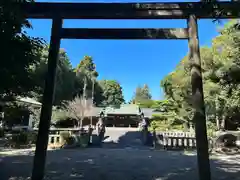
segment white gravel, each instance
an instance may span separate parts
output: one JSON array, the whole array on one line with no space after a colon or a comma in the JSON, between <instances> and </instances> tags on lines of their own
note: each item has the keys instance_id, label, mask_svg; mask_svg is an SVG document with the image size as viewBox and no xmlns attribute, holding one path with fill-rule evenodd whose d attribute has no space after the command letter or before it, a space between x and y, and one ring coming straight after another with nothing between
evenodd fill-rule
<instances>
[{"instance_id":1,"label":"white gravel","mask_svg":"<svg viewBox=\"0 0 240 180\"><path fill-rule=\"evenodd\" d=\"M81 179L86 180L198 180L197 169L197 165L196 156L193 154L186 154L178 152L143 150L123 149L109 149L94 148L90 149L80 149L62 150L48 151L46 171L46 179L57 180ZM0 180L28 180L31 173L33 154L32 150L26 150L22 152L6 153L0 153ZM211 160L212 174L213 180L240 180L240 155L230 156L215 155Z\"/></svg>"}]
</instances>

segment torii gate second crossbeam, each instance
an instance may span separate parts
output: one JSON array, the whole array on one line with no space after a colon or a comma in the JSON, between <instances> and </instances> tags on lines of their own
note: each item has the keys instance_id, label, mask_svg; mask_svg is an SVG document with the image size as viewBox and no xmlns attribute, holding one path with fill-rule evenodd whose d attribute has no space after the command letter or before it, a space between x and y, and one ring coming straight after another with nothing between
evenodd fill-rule
<instances>
[{"instance_id":1,"label":"torii gate second crossbeam","mask_svg":"<svg viewBox=\"0 0 240 180\"><path fill-rule=\"evenodd\" d=\"M32 176L32 180L42 180L44 176L44 171L50 124L52 109L52 103L54 95L54 89L56 69L61 38L70 39L157 39L188 39L189 43L189 60L191 63L191 73L192 93L194 112L193 120L195 124L197 147L198 160L199 180L211 180L208 149L208 143L206 129L206 121L201 70L201 64L199 44L197 22L198 18L239 18L240 3L236 2L223 2L213 3L191 2L184 2L180 3L34 3L18 4L27 18L42 19L53 19L52 25L51 38L48 59L48 74L46 79L41 112L38 136L36 146ZM63 19L187 19L188 28L168 29L90 29L62 28L62 23Z\"/></svg>"}]
</instances>

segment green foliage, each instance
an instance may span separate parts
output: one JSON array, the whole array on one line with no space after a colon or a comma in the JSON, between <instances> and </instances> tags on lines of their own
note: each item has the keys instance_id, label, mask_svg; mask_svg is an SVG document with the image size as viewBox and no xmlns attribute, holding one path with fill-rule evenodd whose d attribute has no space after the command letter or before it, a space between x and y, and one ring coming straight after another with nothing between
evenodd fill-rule
<instances>
[{"instance_id":1,"label":"green foliage","mask_svg":"<svg viewBox=\"0 0 240 180\"><path fill-rule=\"evenodd\" d=\"M33 72L31 66L39 61L39 53L42 48L43 42L41 39L28 36L22 28L30 28L31 26L25 18L23 14L16 4L14 4L15 0L1 0L0 5L0 37L2 46L1 47L1 60L0 77L4 77L1 82L0 93L0 98L4 96L8 96L25 95L36 88L35 80L32 77ZM28 0L22 0L25 2Z\"/></svg>"},{"instance_id":2,"label":"green foliage","mask_svg":"<svg viewBox=\"0 0 240 180\"><path fill-rule=\"evenodd\" d=\"M138 102L139 107L142 108L151 108L155 105L155 101L150 99L144 99L146 100L142 100Z\"/></svg>"},{"instance_id":3,"label":"green foliage","mask_svg":"<svg viewBox=\"0 0 240 180\"><path fill-rule=\"evenodd\" d=\"M214 137L215 136L215 132L217 131L216 125L212 122L211 121L207 121L207 133L208 137Z\"/></svg>"},{"instance_id":4,"label":"green foliage","mask_svg":"<svg viewBox=\"0 0 240 180\"><path fill-rule=\"evenodd\" d=\"M37 139L37 133L31 132L20 131L19 133L13 134L10 144L12 144L12 146L17 147L21 146L22 145L26 145L35 144Z\"/></svg>"},{"instance_id":5,"label":"green foliage","mask_svg":"<svg viewBox=\"0 0 240 180\"><path fill-rule=\"evenodd\" d=\"M78 75L79 72L79 75L86 75L90 78L94 78L98 77L98 74L96 70L96 66L93 61L92 57L88 56L84 56L83 60L81 60L79 64L78 64L76 69L75 70Z\"/></svg>"},{"instance_id":6,"label":"green foliage","mask_svg":"<svg viewBox=\"0 0 240 180\"><path fill-rule=\"evenodd\" d=\"M96 81L97 76L98 78L98 73L96 70L96 66L94 62L93 63L93 58L89 56L84 56L82 60L80 62L75 69L76 75L78 78L78 83L79 81L82 85L82 93L77 95L81 95L87 98L92 98L92 96L94 97L96 93L95 89Z\"/></svg>"},{"instance_id":7,"label":"green foliage","mask_svg":"<svg viewBox=\"0 0 240 180\"><path fill-rule=\"evenodd\" d=\"M54 105L62 106L64 101L69 101L73 100L75 96L82 96L85 91L87 98L91 98L93 93L95 105L99 105L103 100L103 91L102 89L96 80L98 74L95 68L96 66L93 61L93 59L89 56L85 56L80 62L75 69L73 69L68 56L64 49L60 49L59 56L59 60L57 68L55 95L54 101ZM45 83L45 76L47 72L47 68L48 52L49 47L45 46L41 52L40 61L33 66L32 68L34 72L34 77L35 81L38 85L38 87L33 94L40 102L43 92Z\"/></svg>"},{"instance_id":8,"label":"green foliage","mask_svg":"<svg viewBox=\"0 0 240 180\"><path fill-rule=\"evenodd\" d=\"M102 104L106 106L115 105L119 105L123 103L124 103L124 99L121 85L116 81L114 80L101 80L103 81L99 81L99 83L101 87L103 90L103 100Z\"/></svg>"},{"instance_id":9,"label":"green foliage","mask_svg":"<svg viewBox=\"0 0 240 180\"><path fill-rule=\"evenodd\" d=\"M55 122L68 119L69 117L70 119L70 114L68 113L66 109L62 108L61 109L59 108L55 108L57 109L53 109L52 114L52 122Z\"/></svg>"},{"instance_id":10,"label":"green foliage","mask_svg":"<svg viewBox=\"0 0 240 180\"><path fill-rule=\"evenodd\" d=\"M73 145L75 142L75 138L71 136L67 138L66 139L66 144L69 145Z\"/></svg>"},{"instance_id":11,"label":"green foliage","mask_svg":"<svg viewBox=\"0 0 240 180\"><path fill-rule=\"evenodd\" d=\"M37 139L37 135L39 135L35 132L28 132L28 143L31 144L36 144Z\"/></svg>"},{"instance_id":12,"label":"green foliage","mask_svg":"<svg viewBox=\"0 0 240 180\"><path fill-rule=\"evenodd\" d=\"M143 87L139 86L136 89L135 94L132 100L135 104L139 104L141 106L139 107L146 108L150 108L154 103L151 99L152 96L151 95L150 90L147 84L144 84Z\"/></svg>"},{"instance_id":13,"label":"green foliage","mask_svg":"<svg viewBox=\"0 0 240 180\"><path fill-rule=\"evenodd\" d=\"M66 100L70 100L73 98L75 90L76 82L76 77L75 73L74 73L69 59L64 49L60 49L59 56L59 61L57 66L56 83L55 94L54 101L54 105L61 105L62 101ZM47 71L48 51L49 47L45 46L43 50L41 52L41 60L32 67L32 68L34 72L34 77L35 81L38 85L38 89L36 89L35 94L39 101L41 101L45 83L45 79Z\"/></svg>"},{"instance_id":14,"label":"green foliage","mask_svg":"<svg viewBox=\"0 0 240 180\"><path fill-rule=\"evenodd\" d=\"M184 131L184 129L183 125L179 124L181 125L172 125L167 122L168 121L164 121L161 119L156 119L152 121L151 122L149 129L151 131L153 131L155 129L157 131Z\"/></svg>"},{"instance_id":15,"label":"green foliage","mask_svg":"<svg viewBox=\"0 0 240 180\"><path fill-rule=\"evenodd\" d=\"M238 22L234 20L225 24L224 28L220 31L220 35L216 37L212 40L212 47L202 47L200 53L201 51L202 68L205 100L207 120L211 122L218 129L223 128L227 128L226 125L231 129L235 129L239 126L240 108L239 103L240 105L240 80L239 76L240 70L240 31ZM174 119L182 120L182 122L188 123L192 120L193 112L191 94L190 69L190 64L188 60L188 55L181 60L181 61L173 72L166 76L161 82L161 86L164 91L166 100L171 101L172 105L171 104L172 109L167 111L175 114ZM163 104L158 104L161 108L165 105ZM208 129L214 129L213 127Z\"/></svg>"},{"instance_id":16,"label":"green foliage","mask_svg":"<svg viewBox=\"0 0 240 180\"><path fill-rule=\"evenodd\" d=\"M45 84L45 79L47 71L48 52L49 48L48 46L44 45L44 41L38 38L34 38L27 35L23 29L31 28L30 23L26 20L24 15L16 4L15 5L16 0L2 0L0 3L0 37L2 45L1 61L0 76L5 78L1 81L0 94L0 98L23 96L33 96L41 102L43 92ZM55 95L53 104L60 107L64 101L70 101L76 97L74 96L83 96L89 98L93 97L94 103L99 106L105 100L105 104L111 103L118 104L124 101L121 93L122 93L121 87L115 86L113 89L117 91L112 91L105 87L105 93L102 87L96 79L98 76L98 72L96 71L96 67L91 56L84 56L77 67L73 69L65 50L61 49L59 53L59 62L57 66L57 73L55 91ZM21 2L27 2L32 0L24 0Z\"/></svg>"},{"instance_id":17,"label":"green foliage","mask_svg":"<svg viewBox=\"0 0 240 180\"><path fill-rule=\"evenodd\" d=\"M26 145L27 143L28 137L26 132L21 132L18 134L14 134L12 137L12 141L16 143L18 145Z\"/></svg>"},{"instance_id":18,"label":"green foliage","mask_svg":"<svg viewBox=\"0 0 240 180\"><path fill-rule=\"evenodd\" d=\"M78 136L78 142L81 147L87 147L89 142L89 138L90 138L88 133L84 133L82 134L80 135L82 136Z\"/></svg>"},{"instance_id":19,"label":"green foliage","mask_svg":"<svg viewBox=\"0 0 240 180\"><path fill-rule=\"evenodd\" d=\"M3 110L4 110L4 123L8 126L12 127L14 125L18 125L22 123L22 122L27 119L24 119L28 117L28 112L29 114L28 108L19 104L15 102L11 102L13 103L9 103L7 107L6 105Z\"/></svg>"}]
</instances>

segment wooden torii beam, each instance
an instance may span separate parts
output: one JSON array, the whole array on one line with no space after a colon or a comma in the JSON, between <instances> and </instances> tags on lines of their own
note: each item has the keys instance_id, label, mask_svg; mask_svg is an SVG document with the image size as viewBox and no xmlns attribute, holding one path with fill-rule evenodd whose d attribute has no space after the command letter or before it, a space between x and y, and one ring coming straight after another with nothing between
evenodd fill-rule
<instances>
[{"instance_id":1,"label":"wooden torii beam","mask_svg":"<svg viewBox=\"0 0 240 180\"><path fill-rule=\"evenodd\" d=\"M206 19L219 18L223 19L228 18L239 18L240 2L223 2L213 3L191 2L183 2L181 3L32 3L18 4L23 11L26 18L45 19L53 19L48 61L48 75L46 78L45 90L44 91L40 121L32 174L32 180L42 180L44 176L44 171L48 138L52 109L52 103L54 95L55 77L61 38L74 39L189 39L189 48L190 54L189 59L192 65L191 71L192 87L192 96L194 100L194 116L193 120L195 124L197 145L199 178L201 180L211 180L208 149L208 144L206 130L206 121L201 70L201 61L200 56L197 23L197 18ZM168 29L100 29L62 28L62 23L63 19L187 19L188 24L188 28Z\"/></svg>"},{"instance_id":2,"label":"wooden torii beam","mask_svg":"<svg viewBox=\"0 0 240 180\"><path fill-rule=\"evenodd\" d=\"M159 29L129 29L131 28L125 29L112 29L114 28L104 29L94 28L90 29L84 28L63 28L61 32L61 37L64 39L116 39L120 40L127 39L137 40L138 39L188 39L188 29L186 28L179 28Z\"/></svg>"},{"instance_id":3,"label":"wooden torii beam","mask_svg":"<svg viewBox=\"0 0 240 180\"><path fill-rule=\"evenodd\" d=\"M187 19L190 14L194 14L198 18L204 18L208 19L217 18L238 18L239 16L240 2L222 2L208 3L200 2L160 3L44 3L38 2L40 3L30 3L20 4L21 8L25 11L26 17L30 18L45 19L52 19L55 15L59 15L64 19Z\"/></svg>"}]
</instances>

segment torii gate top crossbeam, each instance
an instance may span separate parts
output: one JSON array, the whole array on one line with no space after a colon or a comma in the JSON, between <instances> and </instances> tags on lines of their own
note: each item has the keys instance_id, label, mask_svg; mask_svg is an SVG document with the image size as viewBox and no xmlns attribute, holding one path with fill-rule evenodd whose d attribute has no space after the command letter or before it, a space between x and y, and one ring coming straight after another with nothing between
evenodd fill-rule
<instances>
[{"instance_id":1,"label":"torii gate top crossbeam","mask_svg":"<svg viewBox=\"0 0 240 180\"><path fill-rule=\"evenodd\" d=\"M20 4L25 13L27 18L50 19L57 15L64 19L184 19L188 18L190 14L195 14L197 18L206 18L204 19L219 18L223 19L226 18L238 18L240 14L239 12L240 6L240 2L218 2L214 3L194 2L186 2L176 3L173 2L169 3L30 3Z\"/></svg>"}]
</instances>

